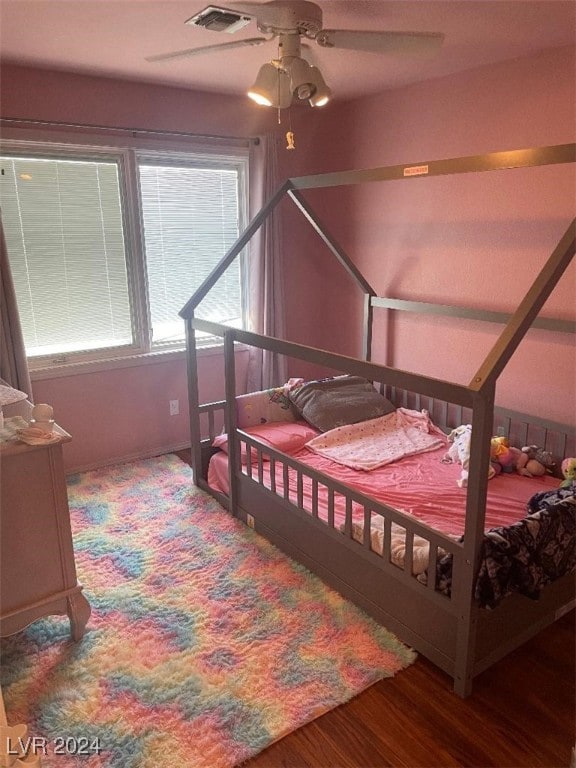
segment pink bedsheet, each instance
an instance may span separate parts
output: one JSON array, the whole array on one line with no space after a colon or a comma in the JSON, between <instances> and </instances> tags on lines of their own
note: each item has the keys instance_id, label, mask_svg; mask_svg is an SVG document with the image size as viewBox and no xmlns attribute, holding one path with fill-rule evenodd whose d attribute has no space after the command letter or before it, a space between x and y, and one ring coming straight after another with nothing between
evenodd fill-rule
<instances>
[{"instance_id":1,"label":"pink bedsheet","mask_svg":"<svg viewBox=\"0 0 576 768\"><path fill-rule=\"evenodd\" d=\"M335 463L304 448L293 454L293 458L399 510L414 516L438 531L458 537L464 533L466 489L457 486L461 468L459 464L443 464L441 459L446 450L444 446L437 450L409 457L369 472L351 469ZM526 502L535 493L557 487L560 481L550 476L529 478L515 474L498 475L489 481L485 529L509 524L526 516ZM210 461L208 483L213 489L228 494L228 456L224 453L217 453ZM304 505L311 511L311 482L304 478ZM335 527L344 521L344 507L336 502ZM264 462L264 484L270 488L270 463ZM276 490L282 487L282 468L276 465ZM290 472L291 499L295 499L296 488L295 473Z\"/></svg>"}]
</instances>

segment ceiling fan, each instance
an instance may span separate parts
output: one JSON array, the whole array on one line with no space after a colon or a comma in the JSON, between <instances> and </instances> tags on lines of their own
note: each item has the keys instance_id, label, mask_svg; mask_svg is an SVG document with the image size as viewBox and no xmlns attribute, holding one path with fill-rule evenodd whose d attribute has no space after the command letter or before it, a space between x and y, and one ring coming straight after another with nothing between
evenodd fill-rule
<instances>
[{"instance_id":1,"label":"ceiling fan","mask_svg":"<svg viewBox=\"0 0 576 768\"><path fill-rule=\"evenodd\" d=\"M264 3L234 3L227 7L209 6L190 18L184 23L212 31L234 34L255 20L259 31L270 37L254 37L147 57L150 62L165 61L247 46L256 46L278 38L278 56L261 67L255 82L247 94L258 104L280 108L289 107L293 100L306 101L317 108L329 102L331 92L318 68L308 63L301 55L302 39L313 40L324 49L344 49L381 54L411 54L434 53L441 47L444 37L443 33L395 31L368 31L323 29L321 7L306 0L272 0Z\"/></svg>"}]
</instances>

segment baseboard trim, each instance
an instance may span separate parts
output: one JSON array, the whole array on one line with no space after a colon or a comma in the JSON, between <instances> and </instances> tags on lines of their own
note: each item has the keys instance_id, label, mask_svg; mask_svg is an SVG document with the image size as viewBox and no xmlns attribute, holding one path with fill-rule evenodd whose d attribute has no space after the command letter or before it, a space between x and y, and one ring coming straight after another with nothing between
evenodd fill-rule
<instances>
[{"instance_id":1,"label":"baseboard trim","mask_svg":"<svg viewBox=\"0 0 576 768\"><path fill-rule=\"evenodd\" d=\"M183 443L157 447L150 450L114 457L101 461L69 468L66 469L67 476L83 472L90 471L118 464L122 464L174 452L191 449L190 441Z\"/></svg>"}]
</instances>

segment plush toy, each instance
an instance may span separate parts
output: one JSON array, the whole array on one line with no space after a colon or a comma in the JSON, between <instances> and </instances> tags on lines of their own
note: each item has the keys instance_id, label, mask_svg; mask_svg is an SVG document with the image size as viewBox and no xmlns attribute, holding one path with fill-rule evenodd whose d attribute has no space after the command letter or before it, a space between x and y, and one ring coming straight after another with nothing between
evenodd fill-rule
<instances>
[{"instance_id":1,"label":"plush toy","mask_svg":"<svg viewBox=\"0 0 576 768\"><path fill-rule=\"evenodd\" d=\"M576 458L572 457L563 460L561 464L561 468L564 478L563 482L562 482L560 487L565 488L571 488L572 483L576 482Z\"/></svg>"},{"instance_id":2,"label":"plush toy","mask_svg":"<svg viewBox=\"0 0 576 768\"><path fill-rule=\"evenodd\" d=\"M457 483L459 487L467 487L467 482L469 474L470 442L472 431L472 425L462 425L452 430L448 436L448 440L452 443L448 451L441 460L446 463L460 463L462 466L461 475ZM489 479L493 477L496 473L493 467L490 465L488 472Z\"/></svg>"},{"instance_id":3,"label":"plush toy","mask_svg":"<svg viewBox=\"0 0 576 768\"><path fill-rule=\"evenodd\" d=\"M519 451L509 446L507 438L498 436L491 439L491 465L496 475L501 472L510 473L515 471Z\"/></svg>"},{"instance_id":4,"label":"plush toy","mask_svg":"<svg viewBox=\"0 0 576 768\"><path fill-rule=\"evenodd\" d=\"M552 473L555 467L555 463L550 453L535 445L525 446L521 449L509 445L506 437L492 437L491 442L491 466L497 475L501 472L508 473L516 472L521 475L530 477L543 475L547 473Z\"/></svg>"},{"instance_id":5,"label":"plush toy","mask_svg":"<svg viewBox=\"0 0 576 768\"><path fill-rule=\"evenodd\" d=\"M472 424L462 425L452 430L448 435L448 439L451 444L449 449L441 461L447 463L461 463L462 469L460 478L456 483L461 487L466 487L467 483L470 451L470 443Z\"/></svg>"},{"instance_id":6,"label":"plush toy","mask_svg":"<svg viewBox=\"0 0 576 768\"><path fill-rule=\"evenodd\" d=\"M551 474L556 466L551 453L535 445L525 446L521 449L521 453L518 457L516 464L517 472L522 475L531 477L536 476L542 476L547 473Z\"/></svg>"}]
</instances>

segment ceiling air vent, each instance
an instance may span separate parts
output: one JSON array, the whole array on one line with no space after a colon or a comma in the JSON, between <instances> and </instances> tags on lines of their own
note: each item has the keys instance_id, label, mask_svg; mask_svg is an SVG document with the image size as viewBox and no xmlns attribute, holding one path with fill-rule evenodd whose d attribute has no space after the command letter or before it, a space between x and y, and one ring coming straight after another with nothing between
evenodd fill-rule
<instances>
[{"instance_id":1,"label":"ceiling air vent","mask_svg":"<svg viewBox=\"0 0 576 768\"><path fill-rule=\"evenodd\" d=\"M185 23L191 25L205 28L212 31L234 33L249 24L253 17L245 14L241 14L227 9L214 6L209 6L185 22Z\"/></svg>"}]
</instances>

